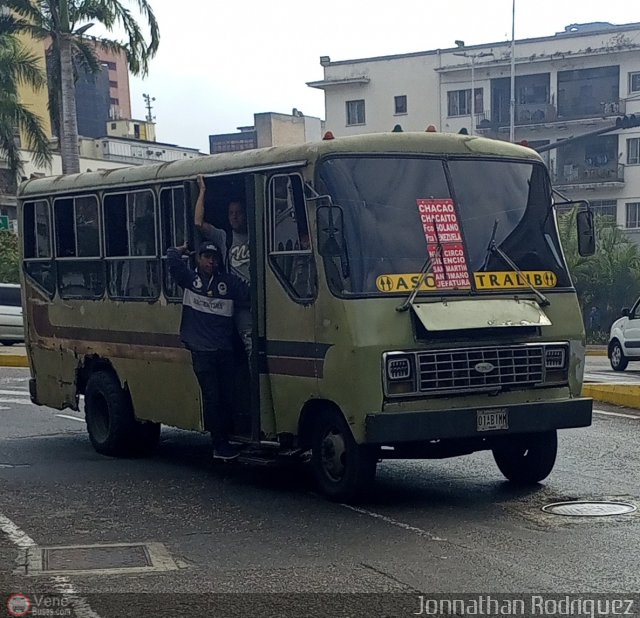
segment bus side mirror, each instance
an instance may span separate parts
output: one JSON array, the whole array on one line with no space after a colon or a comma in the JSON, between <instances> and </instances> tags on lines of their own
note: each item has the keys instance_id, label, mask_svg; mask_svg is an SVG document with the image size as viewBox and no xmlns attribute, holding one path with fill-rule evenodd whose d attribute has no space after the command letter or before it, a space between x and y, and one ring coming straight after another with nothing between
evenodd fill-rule
<instances>
[{"instance_id":1,"label":"bus side mirror","mask_svg":"<svg viewBox=\"0 0 640 618\"><path fill-rule=\"evenodd\" d=\"M623 307L621 311L622 318L623 317L629 317L630 311L631 310L627 307Z\"/></svg>"},{"instance_id":2,"label":"bus side mirror","mask_svg":"<svg viewBox=\"0 0 640 618\"><path fill-rule=\"evenodd\" d=\"M324 257L336 257L343 258L345 251L343 220L343 213L341 208L336 206L318 206L317 211L318 243L320 255Z\"/></svg>"},{"instance_id":3,"label":"bus side mirror","mask_svg":"<svg viewBox=\"0 0 640 618\"><path fill-rule=\"evenodd\" d=\"M594 218L593 211L587 209L578 212L576 218L577 228L578 250L579 254L584 257L594 255L596 247Z\"/></svg>"}]
</instances>

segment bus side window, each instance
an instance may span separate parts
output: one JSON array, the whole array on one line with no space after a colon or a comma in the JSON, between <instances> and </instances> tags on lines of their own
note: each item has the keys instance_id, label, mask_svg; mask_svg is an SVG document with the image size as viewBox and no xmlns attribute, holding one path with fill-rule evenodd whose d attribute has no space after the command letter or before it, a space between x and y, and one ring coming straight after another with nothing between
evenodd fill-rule
<instances>
[{"instance_id":1,"label":"bus side window","mask_svg":"<svg viewBox=\"0 0 640 618\"><path fill-rule=\"evenodd\" d=\"M55 293L55 279L51 248L52 240L52 229L48 202L44 200L25 203L23 209L23 243L24 267L26 274L51 296Z\"/></svg>"},{"instance_id":2,"label":"bus side window","mask_svg":"<svg viewBox=\"0 0 640 618\"><path fill-rule=\"evenodd\" d=\"M187 232L188 228L185 209L184 190L182 186L163 188L160 193L162 240L161 250L163 269L163 283L165 295L169 300L182 300L182 291L169 273L166 261L166 252L169 247L181 246L187 242Z\"/></svg>"},{"instance_id":3,"label":"bus side window","mask_svg":"<svg viewBox=\"0 0 640 618\"><path fill-rule=\"evenodd\" d=\"M107 268L107 284L109 296L116 299L137 300L153 300L159 297L161 285L160 278L160 262L157 255L155 198L152 190L135 190L130 192L107 194L104 198L104 219Z\"/></svg>"},{"instance_id":4,"label":"bus side window","mask_svg":"<svg viewBox=\"0 0 640 618\"><path fill-rule=\"evenodd\" d=\"M53 203L55 227L55 244L57 284L61 298L98 298L104 296L105 286L105 278L104 265L101 256L98 198L94 195L56 198Z\"/></svg>"},{"instance_id":5,"label":"bus side window","mask_svg":"<svg viewBox=\"0 0 640 618\"><path fill-rule=\"evenodd\" d=\"M277 175L270 179L270 234L269 255L272 266L289 292L296 300L309 302L315 299L317 291L317 277L308 224L302 179L299 175Z\"/></svg>"}]
</instances>

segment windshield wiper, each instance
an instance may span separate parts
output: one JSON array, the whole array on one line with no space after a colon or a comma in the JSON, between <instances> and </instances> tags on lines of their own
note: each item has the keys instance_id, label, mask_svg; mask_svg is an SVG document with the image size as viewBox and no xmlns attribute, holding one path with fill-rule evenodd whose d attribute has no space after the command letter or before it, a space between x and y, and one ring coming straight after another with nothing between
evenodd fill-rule
<instances>
[{"instance_id":1,"label":"windshield wiper","mask_svg":"<svg viewBox=\"0 0 640 618\"><path fill-rule=\"evenodd\" d=\"M440 260L443 270L444 278L448 280L448 275L443 257L443 247L440 240L436 222L434 217L433 222L436 238L436 250L433 257L429 254L419 274L418 279L409 296L400 306L396 307L396 311L403 312L407 310L414 300L419 290L427 275L433 272L434 258L436 258Z\"/></svg>"},{"instance_id":2,"label":"windshield wiper","mask_svg":"<svg viewBox=\"0 0 640 618\"><path fill-rule=\"evenodd\" d=\"M486 271L488 264L489 258L492 254L497 253L502 258L504 262L516 272L536 296L541 307L549 306L550 302L547 297L531 284L529 280L515 263L510 258L506 253L499 248L495 240L497 229L499 222L496 218L493 228L491 237L488 245L484 263L483 266L483 271Z\"/></svg>"},{"instance_id":3,"label":"windshield wiper","mask_svg":"<svg viewBox=\"0 0 640 618\"><path fill-rule=\"evenodd\" d=\"M417 281L408 297L400 306L396 307L396 311L403 312L407 310L415 298L426 276L433 272L433 265L434 263L431 255L428 255L419 274L418 280Z\"/></svg>"}]
</instances>

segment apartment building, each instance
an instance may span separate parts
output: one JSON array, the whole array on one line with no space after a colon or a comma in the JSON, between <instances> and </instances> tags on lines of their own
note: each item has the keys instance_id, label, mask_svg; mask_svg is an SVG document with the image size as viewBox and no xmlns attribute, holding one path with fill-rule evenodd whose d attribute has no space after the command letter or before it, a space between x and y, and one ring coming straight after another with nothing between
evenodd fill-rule
<instances>
[{"instance_id":1,"label":"apartment building","mask_svg":"<svg viewBox=\"0 0 640 618\"><path fill-rule=\"evenodd\" d=\"M597 211L614 217L636 242L640 243L640 127L597 133L616 126L616 119L634 114L640 117L640 23L617 25L600 22L588 24L573 24L553 36L515 41L514 141L526 140L534 149L584 135L582 139L567 141L567 145L549 150L543 154L556 188L572 199L588 199ZM471 134L506 140L510 138L511 94L511 41L469 46L458 40L455 47L407 54L333 62L328 56L320 57L325 79L307 84L325 91L326 129L339 136L392 130L397 123L406 131L423 131L431 124L439 131L458 132L464 129Z\"/></svg>"}]
</instances>

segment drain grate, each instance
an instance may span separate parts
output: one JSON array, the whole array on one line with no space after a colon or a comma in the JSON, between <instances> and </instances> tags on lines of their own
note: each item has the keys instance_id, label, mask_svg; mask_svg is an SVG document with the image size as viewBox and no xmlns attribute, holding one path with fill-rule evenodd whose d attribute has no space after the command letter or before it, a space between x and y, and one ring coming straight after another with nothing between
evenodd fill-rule
<instances>
[{"instance_id":1,"label":"drain grate","mask_svg":"<svg viewBox=\"0 0 640 618\"><path fill-rule=\"evenodd\" d=\"M100 545L58 546L43 547L31 546L24 550L24 557L18 561L21 565L16 572L31 576L59 574L100 574L104 575L170 571L180 568L172 558L164 545L156 542L148 543L116 543Z\"/></svg>"},{"instance_id":2,"label":"drain grate","mask_svg":"<svg viewBox=\"0 0 640 618\"><path fill-rule=\"evenodd\" d=\"M143 545L122 546L53 548L44 548L42 553L43 565L43 571L67 571L107 569L143 568L153 566Z\"/></svg>"},{"instance_id":3,"label":"drain grate","mask_svg":"<svg viewBox=\"0 0 640 618\"><path fill-rule=\"evenodd\" d=\"M622 515L632 513L637 510L635 505L623 502L599 501L573 501L569 502L561 502L549 504L542 507L542 511L557 515L579 517L598 517Z\"/></svg>"}]
</instances>

